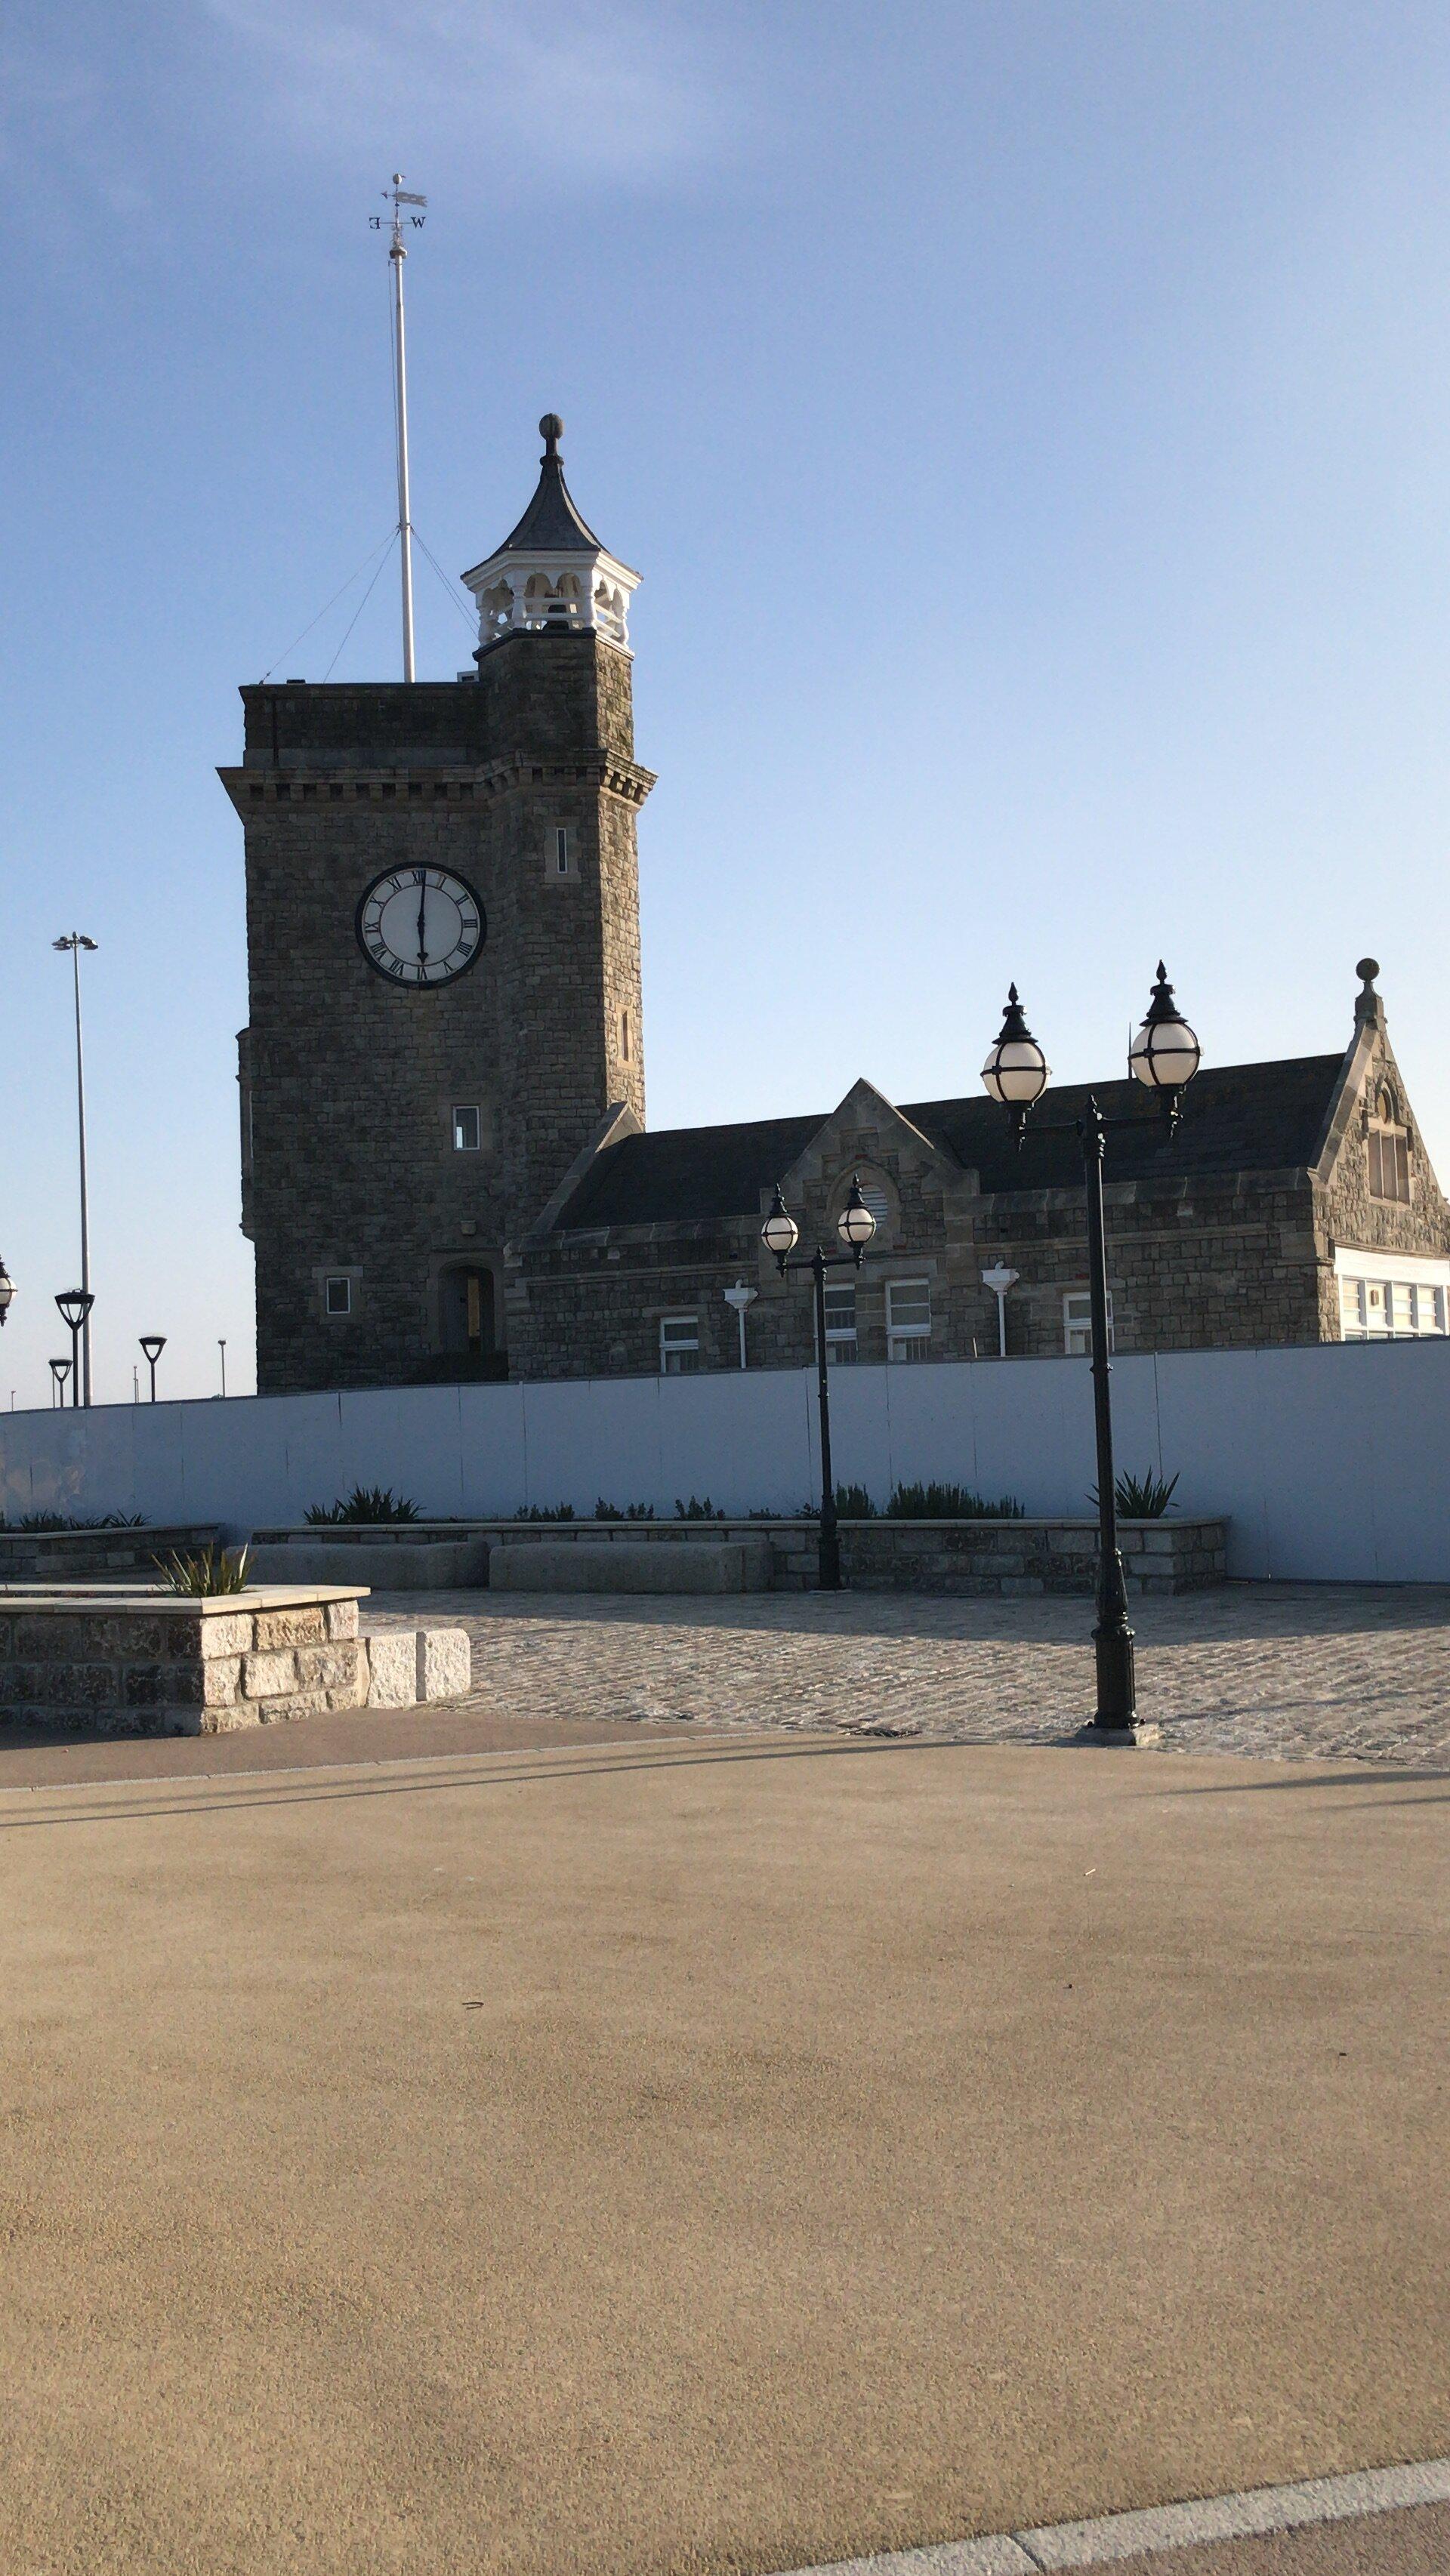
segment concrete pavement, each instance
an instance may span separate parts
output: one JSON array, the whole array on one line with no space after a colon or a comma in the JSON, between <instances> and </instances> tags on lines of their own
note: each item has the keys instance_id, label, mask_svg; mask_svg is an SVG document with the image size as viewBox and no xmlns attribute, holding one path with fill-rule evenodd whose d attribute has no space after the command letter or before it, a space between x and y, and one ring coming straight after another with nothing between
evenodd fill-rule
<instances>
[{"instance_id":1,"label":"concrete pavement","mask_svg":"<svg viewBox=\"0 0 1450 2576\"><path fill-rule=\"evenodd\" d=\"M183 2570L451 2576L743 2576L1444 2451L1450 2406L1444 1924L1450 1797L1444 1779L1179 1756L639 1737L618 1744L279 1775L43 1789L0 1797L4 2300L0 2561L53 2576L170 2576ZM1282 2556L1233 2576L1309 2576Z\"/></svg>"}]
</instances>

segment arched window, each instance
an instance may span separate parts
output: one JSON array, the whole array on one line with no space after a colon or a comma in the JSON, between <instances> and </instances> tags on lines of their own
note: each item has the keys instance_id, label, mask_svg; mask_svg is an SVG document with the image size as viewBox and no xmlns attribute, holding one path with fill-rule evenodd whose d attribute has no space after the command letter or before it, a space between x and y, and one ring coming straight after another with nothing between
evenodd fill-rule
<instances>
[{"instance_id":1,"label":"arched window","mask_svg":"<svg viewBox=\"0 0 1450 2576\"><path fill-rule=\"evenodd\" d=\"M1409 1132L1389 1083L1377 1087L1371 1106L1368 1134L1368 1174L1370 1197L1384 1202L1407 1204L1411 1201Z\"/></svg>"}]
</instances>

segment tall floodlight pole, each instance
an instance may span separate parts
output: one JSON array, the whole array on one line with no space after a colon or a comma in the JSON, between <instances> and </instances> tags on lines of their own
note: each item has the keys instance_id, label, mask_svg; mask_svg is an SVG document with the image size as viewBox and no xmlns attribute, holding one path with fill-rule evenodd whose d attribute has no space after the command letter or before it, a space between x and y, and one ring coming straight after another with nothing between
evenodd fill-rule
<instances>
[{"instance_id":1,"label":"tall floodlight pole","mask_svg":"<svg viewBox=\"0 0 1450 2576\"><path fill-rule=\"evenodd\" d=\"M402 207L425 208L426 198L402 189L403 173L393 173L390 187L382 193L392 210L390 219L371 217L374 230L389 222L390 236L389 256L392 273L393 348L402 617L403 679L411 684L415 677L410 504L407 418L405 324L403 266L407 253L403 237L404 226L421 229L425 218L421 213L403 216Z\"/></svg>"},{"instance_id":2,"label":"tall floodlight pole","mask_svg":"<svg viewBox=\"0 0 1450 2576\"><path fill-rule=\"evenodd\" d=\"M79 956L82 951L95 952L99 943L75 931L54 941L56 951L71 951L73 962L79 1158L81 1289L87 1300L81 1331L79 1383L75 1391L75 1400L89 1406L92 1400L91 1359L87 1163L81 995L79 976Z\"/></svg>"}]
</instances>

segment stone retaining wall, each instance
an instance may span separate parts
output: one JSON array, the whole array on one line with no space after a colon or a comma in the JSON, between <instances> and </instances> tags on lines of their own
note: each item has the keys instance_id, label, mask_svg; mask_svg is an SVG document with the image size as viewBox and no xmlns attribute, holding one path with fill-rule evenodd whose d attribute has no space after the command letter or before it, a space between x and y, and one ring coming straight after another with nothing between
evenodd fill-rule
<instances>
[{"instance_id":1,"label":"stone retaining wall","mask_svg":"<svg viewBox=\"0 0 1450 2576\"><path fill-rule=\"evenodd\" d=\"M160 1594L119 1596L38 1593L0 1598L0 1721L113 1734L207 1734L364 1706L402 1707L459 1695L470 1686L468 1641L461 1629L391 1631L368 1640L359 1633L358 1589L278 1587L201 1599Z\"/></svg>"},{"instance_id":2,"label":"stone retaining wall","mask_svg":"<svg viewBox=\"0 0 1450 2576\"><path fill-rule=\"evenodd\" d=\"M1092 1593L1096 1582L1097 1528L1096 1520L882 1520L840 1523L844 1578L857 1589L972 1594ZM570 1522L487 1521L434 1525L452 1539L505 1545L674 1546L764 1539L770 1545L773 1589L813 1589L818 1565L816 1524L812 1519L627 1522ZM1119 1539L1130 1593L1173 1594L1226 1580L1227 1521L1220 1519L1163 1518L1119 1523ZM269 1566L284 1562L289 1532L268 1531ZM311 1545L319 1536L311 1526L295 1538ZM379 1529L371 1543L386 1545L393 1534ZM605 1588L596 1569L587 1588ZM406 1543L413 1546L417 1530L409 1524Z\"/></svg>"},{"instance_id":3,"label":"stone retaining wall","mask_svg":"<svg viewBox=\"0 0 1450 2576\"><path fill-rule=\"evenodd\" d=\"M115 1526L44 1532L0 1529L0 1584L94 1582L123 1584L128 1580L150 1581L155 1575L157 1558L196 1553L220 1542L220 1528L214 1525Z\"/></svg>"}]
</instances>

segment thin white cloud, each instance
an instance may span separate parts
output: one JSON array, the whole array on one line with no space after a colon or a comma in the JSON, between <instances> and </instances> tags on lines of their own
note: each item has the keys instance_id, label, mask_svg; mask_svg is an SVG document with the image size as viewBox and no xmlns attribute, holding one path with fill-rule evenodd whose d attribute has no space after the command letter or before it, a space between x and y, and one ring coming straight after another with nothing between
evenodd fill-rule
<instances>
[{"instance_id":1,"label":"thin white cloud","mask_svg":"<svg viewBox=\"0 0 1450 2576\"><path fill-rule=\"evenodd\" d=\"M713 43L678 10L626 5L626 0L553 0L546 10L534 0L419 0L400 10L393 0L203 0L204 13L250 55L265 82L271 116L314 149L375 150L385 159L411 137L424 144L434 167L461 154L481 187L525 176L565 194L580 183L661 174L711 152L728 121L727 94Z\"/></svg>"}]
</instances>

